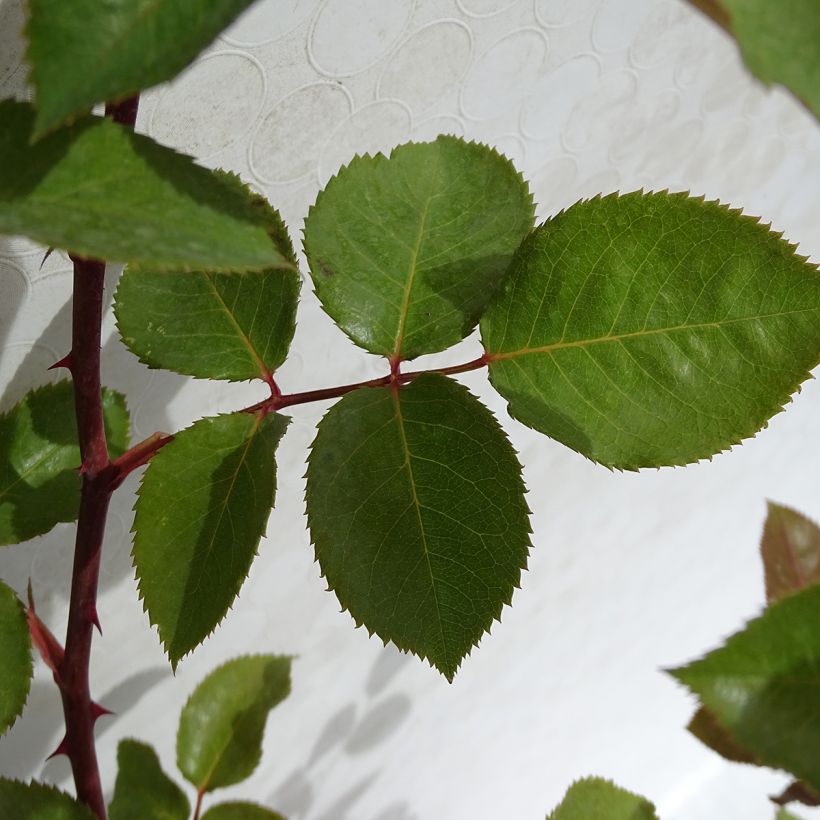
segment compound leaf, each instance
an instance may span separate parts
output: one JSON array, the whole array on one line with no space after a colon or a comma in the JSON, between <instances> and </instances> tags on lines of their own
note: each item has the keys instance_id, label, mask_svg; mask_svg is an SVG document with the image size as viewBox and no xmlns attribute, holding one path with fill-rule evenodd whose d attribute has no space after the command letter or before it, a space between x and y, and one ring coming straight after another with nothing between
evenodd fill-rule
<instances>
[{"instance_id":1,"label":"compound leaf","mask_svg":"<svg viewBox=\"0 0 820 820\"><path fill-rule=\"evenodd\" d=\"M289 419L277 414L237 413L199 420L179 434L153 457L140 485L135 508L133 558L141 594L151 622L158 627L160 637L173 666L207 637L223 618L249 572L275 499L275 452Z\"/></svg>"},{"instance_id":2,"label":"compound leaf","mask_svg":"<svg viewBox=\"0 0 820 820\"><path fill-rule=\"evenodd\" d=\"M407 144L395 148L388 156L357 156L330 181L306 219L304 245L318 297L326 311L357 344L374 353L401 360L445 349L470 333L503 278L511 256L533 224L534 206L526 183L509 160L486 146L443 135L433 143Z\"/></svg>"},{"instance_id":3,"label":"compound leaf","mask_svg":"<svg viewBox=\"0 0 820 820\"><path fill-rule=\"evenodd\" d=\"M344 607L371 632L427 659L451 681L461 661L508 604L527 561L530 531L521 472L514 450L492 414L461 385L443 376L424 375L402 388L365 388L346 395L321 421L308 463L306 499L309 525L322 573Z\"/></svg>"},{"instance_id":4,"label":"compound leaf","mask_svg":"<svg viewBox=\"0 0 820 820\"><path fill-rule=\"evenodd\" d=\"M217 273L293 266L274 246L267 232L264 217L248 196L213 172L195 165L191 159L109 120L90 116L31 145L30 141L34 110L27 104L7 100L0 103L0 157L0 234L23 234L41 242L83 256L122 262L141 263L164 269L206 269Z\"/></svg>"},{"instance_id":5,"label":"compound leaf","mask_svg":"<svg viewBox=\"0 0 820 820\"><path fill-rule=\"evenodd\" d=\"M777 4L765 0L689 0L727 29L736 39L748 68L764 83L781 83L793 93L820 119L820 16L816 0L781 0Z\"/></svg>"},{"instance_id":6,"label":"compound leaf","mask_svg":"<svg viewBox=\"0 0 820 820\"><path fill-rule=\"evenodd\" d=\"M232 802L215 805L203 814L202 820L285 820L283 816L266 808L247 802Z\"/></svg>"},{"instance_id":7,"label":"compound leaf","mask_svg":"<svg viewBox=\"0 0 820 820\"><path fill-rule=\"evenodd\" d=\"M769 502L768 512L761 543L761 553L764 565L767 600L771 603L820 580L820 528L802 514L783 506Z\"/></svg>"},{"instance_id":8,"label":"compound leaf","mask_svg":"<svg viewBox=\"0 0 820 820\"><path fill-rule=\"evenodd\" d=\"M560 805L550 814L547 820L658 820L655 808L648 800L618 787L609 781L601 778L590 777L578 781L571 786Z\"/></svg>"},{"instance_id":9,"label":"compound leaf","mask_svg":"<svg viewBox=\"0 0 820 820\"><path fill-rule=\"evenodd\" d=\"M240 782L252 773L260 761L263 735L268 713L290 694L290 657L258 655L234 659L217 668L203 680L192 694L182 711L177 738L177 765L187 780L203 793Z\"/></svg>"},{"instance_id":10,"label":"compound leaf","mask_svg":"<svg viewBox=\"0 0 820 820\"><path fill-rule=\"evenodd\" d=\"M8 413L0 417L0 545L17 543L50 531L57 523L74 521L78 515L81 481L78 470L81 464L75 416L73 387L70 381L61 381L31 391ZM111 458L119 457L128 445L129 417L122 394L103 389L103 404L105 426Z\"/></svg>"},{"instance_id":11,"label":"compound leaf","mask_svg":"<svg viewBox=\"0 0 820 820\"><path fill-rule=\"evenodd\" d=\"M29 784L5 778L0 778L0 817L18 820L96 820L89 809L66 794L48 785L33 781Z\"/></svg>"},{"instance_id":12,"label":"compound leaf","mask_svg":"<svg viewBox=\"0 0 820 820\"><path fill-rule=\"evenodd\" d=\"M252 0L134 0L101 3L96 0L74 0L69 4L56 0L29 0L30 14L26 32L28 40L27 56L37 99L36 130L39 134L90 110L95 103L121 99L141 90L171 79L179 72L250 4Z\"/></svg>"},{"instance_id":13,"label":"compound leaf","mask_svg":"<svg viewBox=\"0 0 820 820\"><path fill-rule=\"evenodd\" d=\"M583 201L542 225L526 239L514 260L503 292L483 316L480 329L490 360L490 381L508 401L511 415L599 463L621 469L684 464L714 455L758 431L789 399L820 357L820 274L777 235L736 211L681 194L630 194Z\"/></svg>"},{"instance_id":14,"label":"compound leaf","mask_svg":"<svg viewBox=\"0 0 820 820\"><path fill-rule=\"evenodd\" d=\"M147 365L197 377L236 380L257 378L270 379L272 372L284 361L295 330L295 319L301 280L296 268L296 258L285 226L278 212L269 206L265 199L247 189L247 194L265 218L270 236L282 257L292 264L292 269L271 268L239 276L203 271L169 273L139 266L128 266L120 279L114 303L118 326L125 345ZM221 174L231 184L240 185L236 176Z\"/></svg>"},{"instance_id":15,"label":"compound leaf","mask_svg":"<svg viewBox=\"0 0 820 820\"><path fill-rule=\"evenodd\" d=\"M163 772L157 755L151 746L127 738L119 743L117 755L118 767L114 796L109 808L109 819L116 820L187 820L190 813L190 804L183 790Z\"/></svg>"},{"instance_id":16,"label":"compound leaf","mask_svg":"<svg viewBox=\"0 0 820 820\"><path fill-rule=\"evenodd\" d=\"M685 667L671 670L671 674L687 686L741 747L747 749L763 765L787 770L806 782L817 791L820 787L820 701L817 697L817 678L820 665L820 632L816 629L820 616L820 586L812 586L771 605L760 617L750 622L744 630L731 637L724 646Z\"/></svg>"},{"instance_id":17,"label":"compound leaf","mask_svg":"<svg viewBox=\"0 0 820 820\"><path fill-rule=\"evenodd\" d=\"M0 665L0 734L5 733L21 714L28 696L33 671L31 645L26 614L22 604L12 589L0 580L0 657L2 661Z\"/></svg>"}]
</instances>

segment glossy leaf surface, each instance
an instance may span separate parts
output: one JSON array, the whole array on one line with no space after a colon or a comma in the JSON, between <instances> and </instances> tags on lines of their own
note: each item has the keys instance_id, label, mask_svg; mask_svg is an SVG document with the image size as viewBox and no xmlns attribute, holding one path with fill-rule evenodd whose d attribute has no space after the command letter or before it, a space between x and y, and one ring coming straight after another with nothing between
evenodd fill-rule
<instances>
[{"instance_id":1,"label":"glossy leaf surface","mask_svg":"<svg viewBox=\"0 0 820 820\"><path fill-rule=\"evenodd\" d=\"M296 258L285 226L279 214L260 196L247 189L247 194L264 218L270 235L281 256L293 265L291 269L271 268L238 276L205 271L168 273L143 267L128 266L120 279L115 304L118 327L125 345L148 366L204 378L238 380L269 377L284 360L294 333L296 312L301 280L296 268ZM238 178L222 174L229 184L238 185Z\"/></svg>"},{"instance_id":2,"label":"glossy leaf surface","mask_svg":"<svg viewBox=\"0 0 820 820\"><path fill-rule=\"evenodd\" d=\"M0 777L0 817L18 820L96 820L89 809L66 794L50 786L37 782L25 783Z\"/></svg>"},{"instance_id":3,"label":"glossy leaf surface","mask_svg":"<svg viewBox=\"0 0 820 820\"><path fill-rule=\"evenodd\" d=\"M177 740L177 765L183 774L198 790L206 792L240 782L249 776L259 763L263 736L268 713L290 693L290 658L267 655L239 657L220 666L204 679L190 697L181 714Z\"/></svg>"},{"instance_id":4,"label":"glossy leaf surface","mask_svg":"<svg viewBox=\"0 0 820 820\"><path fill-rule=\"evenodd\" d=\"M632 194L583 201L545 223L529 236L514 259L503 293L481 320L482 338L491 357L490 378L514 417L601 464L621 469L683 464L707 458L756 433L789 399L820 358L820 272L794 253L794 248L751 218L712 203L678 194Z\"/></svg>"},{"instance_id":5,"label":"glossy leaf surface","mask_svg":"<svg viewBox=\"0 0 820 820\"><path fill-rule=\"evenodd\" d=\"M560 805L550 814L547 820L658 820L653 804L646 799L622 789L610 782L601 778L590 777L578 781L571 786Z\"/></svg>"},{"instance_id":6,"label":"glossy leaf surface","mask_svg":"<svg viewBox=\"0 0 820 820\"><path fill-rule=\"evenodd\" d=\"M820 528L805 516L786 507L770 502L761 544L761 553L764 564L767 600L773 602L820 580Z\"/></svg>"},{"instance_id":7,"label":"glossy leaf surface","mask_svg":"<svg viewBox=\"0 0 820 820\"><path fill-rule=\"evenodd\" d=\"M155 751L148 745L132 740L124 740L119 743L117 755L118 768L114 796L109 808L109 820L187 820L190 814L190 804L183 790L165 774Z\"/></svg>"},{"instance_id":8,"label":"glossy leaf surface","mask_svg":"<svg viewBox=\"0 0 820 820\"><path fill-rule=\"evenodd\" d=\"M201 419L179 434L153 457L140 485L135 512L133 557L141 595L152 624L157 625L161 639L173 666L211 633L225 615L246 579L275 499L275 452L289 419L274 413L266 416L241 413Z\"/></svg>"},{"instance_id":9,"label":"glossy leaf surface","mask_svg":"<svg viewBox=\"0 0 820 820\"><path fill-rule=\"evenodd\" d=\"M122 262L142 263L165 269L205 269L222 272L264 269L273 266L290 266L270 241L263 218L249 199L212 172L194 164L192 160L124 127L97 117L87 117L30 145L34 111L30 105L7 100L0 103L0 157L0 234L22 234L41 242L83 256Z\"/></svg>"},{"instance_id":10,"label":"glossy leaf surface","mask_svg":"<svg viewBox=\"0 0 820 820\"><path fill-rule=\"evenodd\" d=\"M203 814L202 820L285 820L282 815L260 806L246 802L232 802L215 805Z\"/></svg>"},{"instance_id":11,"label":"glossy leaf surface","mask_svg":"<svg viewBox=\"0 0 820 820\"><path fill-rule=\"evenodd\" d=\"M0 657L2 661L0 665L0 734L4 733L16 720L22 712L28 696L33 669L31 647L26 614L22 604L12 589L0 580Z\"/></svg>"},{"instance_id":12,"label":"glossy leaf surface","mask_svg":"<svg viewBox=\"0 0 820 820\"><path fill-rule=\"evenodd\" d=\"M309 526L322 573L344 607L372 633L428 660L451 681L461 662L509 602L527 561L530 531L520 466L510 443L490 411L458 383L439 375L424 375L397 391L392 388L364 388L342 398L322 420L309 457L306 494Z\"/></svg>"},{"instance_id":13,"label":"glossy leaf surface","mask_svg":"<svg viewBox=\"0 0 820 820\"><path fill-rule=\"evenodd\" d=\"M71 4L56 0L29 0L30 16L26 32L28 40L27 59L32 68L31 79L36 91L38 115L36 125L38 133L51 128L90 110L95 103L121 99L141 90L171 79L179 72L250 4L252 0L112 0L102 3L97 0L72 0Z\"/></svg>"},{"instance_id":14,"label":"glossy leaf surface","mask_svg":"<svg viewBox=\"0 0 820 820\"><path fill-rule=\"evenodd\" d=\"M820 786L820 702L817 696L817 670L820 665L820 586L813 586L773 604L758 618L750 622L745 629L729 639L724 646L687 666L672 671L673 675L699 697L703 704L740 745L750 751L762 764L791 772L817 790Z\"/></svg>"},{"instance_id":15,"label":"glossy leaf surface","mask_svg":"<svg viewBox=\"0 0 820 820\"><path fill-rule=\"evenodd\" d=\"M330 181L306 219L304 244L318 297L329 314L355 342L371 352L402 360L447 348L469 334L503 278L511 256L533 224L534 206L526 183L509 160L488 147L444 135L432 143L408 144L395 148L389 156L357 156Z\"/></svg>"},{"instance_id":16,"label":"glossy leaf surface","mask_svg":"<svg viewBox=\"0 0 820 820\"><path fill-rule=\"evenodd\" d=\"M81 463L74 409L73 387L70 381L61 381L31 391L6 414L0 417L0 545L17 543L50 531L57 523L74 521L78 515L81 480L78 472ZM103 390L103 406L107 439L112 458L122 454L128 445L129 417L123 396L110 390Z\"/></svg>"}]
</instances>

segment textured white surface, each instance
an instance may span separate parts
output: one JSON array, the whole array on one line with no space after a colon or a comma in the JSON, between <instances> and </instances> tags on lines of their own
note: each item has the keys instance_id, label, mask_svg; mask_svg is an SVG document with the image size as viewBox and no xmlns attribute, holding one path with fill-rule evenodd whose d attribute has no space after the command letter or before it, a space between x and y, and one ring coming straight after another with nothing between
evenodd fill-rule
<instances>
[{"instance_id":1,"label":"textured white surface","mask_svg":"<svg viewBox=\"0 0 820 820\"><path fill-rule=\"evenodd\" d=\"M128 539L135 480L114 501L104 561L100 607L105 633L94 645L93 690L119 716L100 721L99 748L105 784L113 785L116 742L131 735L155 744L171 771L176 716L192 686L215 664L233 654L258 650L296 654L293 695L269 720L263 763L249 782L228 792L266 802L295 820L531 820L542 818L576 776L597 772L651 797L666 820L761 820L774 815L766 796L784 785L785 776L724 763L684 732L692 703L659 669L683 662L711 647L759 610L764 597L756 550L767 497L820 515L820 387L813 381L767 429L740 449L686 469L614 475L507 419L481 374L463 379L498 412L523 457L536 546L514 603L449 686L433 670L354 629L318 576L302 515L304 456L323 406L300 406L280 451L278 503L253 571L225 625L172 676L135 594ZM532 182L541 218L590 194L641 187L689 189L763 215L820 260L820 129L784 92L764 90L745 74L731 43L679 0L261 0L175 82L144 95L137 127L208 164L237 170L280 208L295 237L318 188L352 155L446 132L492 143L512 156ZM68 349L70 265L56 252L40 269L43 249L24 240L0 237L0 383L3 408L49 377L44 368ZM178 429L202 414L243 406L260 394L256 387L201 383L144 369L118 342L109 313L105 321L104 380L129 396L136 437ZM301 390L383 374L384 364L356 350L324 315L306 285L293 354L278 376L285 391ZM70 783L66 761L42 762L60 736L60 703L46 670L39 666L26 715L0 745L0 772ZM73 528L62 525L47 536L0 552L0 574L22 591L31 575L43 615L59 635L64 628ZM0 0L0 97L25 94L20 0ZM451 363L478 355L474 339L434 360Z\"/></svg>"}]
</instances>

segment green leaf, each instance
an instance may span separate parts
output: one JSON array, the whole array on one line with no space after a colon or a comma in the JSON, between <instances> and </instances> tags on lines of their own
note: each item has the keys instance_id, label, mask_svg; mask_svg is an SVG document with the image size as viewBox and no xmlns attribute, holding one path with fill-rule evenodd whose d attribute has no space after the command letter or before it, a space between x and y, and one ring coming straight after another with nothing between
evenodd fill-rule
<instances>
[{"instance_id":1,"label":"green leaf","mask_svg":"<svg viewBox=\"0 0 820 820\"><path fill-rule=\"evenodd\" d=\"M90 116L31 145L30 141L34 110L29 105L8 100L0 103L0 234L22 234L46 244L84 256L122 262L141 263L163 268L227 272L292 266L274 247L265 228L264 217L248 197L210 171L195 165L190 159L110 121Z\"/></svg>"},{"instance_id":2,"label":"green leaf","mask_svg":"<svg viewBox=\"0 0 820 820\"><path fill-rule=\"evenodd\" d=\"M781 599L787 595L820 581L820 528L802 514L783 506L768 502L768 512L761 543L761 553L764 564L767 598L770 603Z\"/></svg>"},{"instance_id":3,"label":"green leaf","mask_svg":"<svg viewBox=\"0 0 820 820\"><path fill-rule=\"evenodd\" d=\"M786 403L820 358L820 274L779 237L740 212L682 194L632 194L583 201L535 229L516 255L504 291L481 320L482 337L489 356L491 382L507 400L512 416L601 464L621 469L684 464L712 456L758 431Z\"/></svg>"},{"instance_id":4,"label":"green leaf","mask_svg":"<svg viewBox=\"0 0 820 820\"><path fill-rule=\"evenodd\" d=\"M113 799L109 807L109 820L187 820L190 812L190 804L182 789L163 772L156 752L148 745L129 739L119 742L117 755L118 771Z\"/></svg>"},{"instance_id":5,"label":"green leaf","mask_svg":"<svg viewBox=\"0 0 820 820\"><path fill-rule=\"evenodd\" d=\"M133 558L142 598L151 621L155 625L173 666L207 637L225 615L246 578L275 499L275 452L289 420L277 414L238 413L202 419L180 433L153 457L142 480L135 509Z\"/></svg>"},{"instance_id":6,"label":"green leaf","mask_svg":"<svg viewBox=\"0 0 820 820\"><path fill-rule=\"evenodd\" d=\"M402 388L365 388L346 395L322 419L308 462L306 499L309 525L323 575L343 606L371 632L427 659L451 681L462 660L509 603L527 561L530 533L521 469L513 449L493 415L458 382L428 373Z\"/></svg>"},{"instance_id":7,"label":"green leaf","mask_svg":"<svg viewBox=\"0 0 820 820\"><path fill-rule=\"evenodd\" d=\"M57 523L74 521L78 515L81 480L78 472L81 462L77 434L72 383L67 380L32 390L8 413L0 417L0 545L17 543L50 531ZM111 457L115 458L123 453L128 445L129 417L122 394L103 389L103 407L106 433Z\"/></svg>"},{"instance_id":8,"label":"green leaf","mask_svg":"<svg viewBox=\"0 0 820 820\"><path fill-rule=\"evenodd\" d=\"M97 0L74 0L69 4L56 0L29 0L30 15L26 31L28 42L27 60L31 67L31 79L36 91L38 113L36 127L38 135L88 111L96 103L121 99L139 91L171 79L190 63L214 38L251 4L253 0L133 0L101 3Z\"/></svg>"},{"instance_id":9,"label":"green leaf","mask_svg":"<svg viewBox=\"0 0 820 820\"><path fill-rule=\"evenodd\" d=\"M766 84L780 83L794 93L816 116L820 118L820 16L816 0L780 0L776 4L766 0L690 0L694 6L698 7L731 33L736 39L748 68Z\"/></svg>"},{"instance_id":10,"label":"green leaf","mask_svg":"<svg viewBox=\"0 0 820 820\"><path fill-rule=\"evenodd\" d=\"M16 820L96 820L88 808L73 799L68 795L50 786L33 781L29 784L0 777L0 817Z\"/></svg>"},{"instance_id":11,"label":"green leaf","mask_svg":"<svg viewBox=\"0 0 820 820\"><path fill-rule=\"evenodd\" d=\"M282 815L260 806L246 802L232 802L215 805L203 815L202 820L285 820Z\"/></svg>"},{"instance_id":12,"label":"green leaf","mask_svg":"<svg viewBox=\"0 0 820 820\"><path fill-rule=\"evenodd\" d=\"M272 268L239 276L204 271L171 273L129 266L120 278L115 303L118 327L126 346L148 366L204 378L238 380L257 378L268 379L285 358L293 336L301 279L296 269L296 258L285 226L278 212L271 208L265 199L247 189L248 195L264 216L272 239L282 257L292 264L292 269ZM225 174L224 178L237 185L238 178Z\"/></svg>"},{"instance_id":13,"label":"green leaf","mask_svg":"<svg viewBox=\"0 0 820 820\"><path fill-rule=\"evenodd\" d=\"M571 786L560 805L550 814L547 820L658 820L653 804L644 798L619 788L609 781L600 778L590 777L578 781Z\"/></svg>"},{"instance_id":14,"label":"green leaf","mask_svg":"<svg viewBox=\"0 0 820 820\"><path fill-rule=\"evenodd\" d=\"M261 746L268 713L290 694L290 658L268 655L239 657L217 668L200 683L182 710L177 738L177 765L187 780L203 793L240 782L254 771L261 757Z\"/></svg>"},{"instance_id":15,"label":"green leaf","mask_svg":"<svg viewBox=\"0 0 820 820\"><path fill-rule=\"evenodd\" d=\"M744 630L730 638L724 646L685 667L671 670L671 674L686 685L702 702L737 743L748 750L764 765L789 771L817 790L820 786L820 700L817 696L818 669L820 665L820 586L812 586L771 605L760 617L750 622Z\"/></svg>"},{"instance_id":16,"label":"green leaf","mask_svg":"<svg viewBox=\"0 0 820 820\"><path fill-rule=\"evenodd\" d=\"M0 734L6 733L20 715L28 697L33 669L31 646L27 620L24 607L12 589L0 580L0 657L2 661L0 665Z\"/></svg>"},{"instance_id":17,"label":"green leaf","mask_svg":"<svg viewBox=\"0 0 820 820\"><path fill-rule=\"evenodd\" d=\"M447 348L469 334L504 277L511 256L533 224L534 206L526 183L509 160L488 147L444 135L432 143L401 145L387 156L356 156L321 192L306 221L304 245L318 296L327 312L355 342L369 351L401 361Z\"/></svg>"},{"instance_id":18,"label":"green leaf","mask_svg":"<svg viewBox=\"0 0 820 820\"><path fill-rule=\"evenodd\" d=\"M695 714L687 727L688 731L704 744L726 759L735 762L753 765L761 765L755 756L737 742L732 736L720 723L714 715L702 706Z\"/></svg>"},{"instance_id":19,"label":"green leaf","mask_svg":"<svg viewBox=\"0 0 820 820\"><path fill-rule=\"evenodd\" d=\"M776 815L776 820L800 820L800 818L783 808L779 808Z\"/></svg>"}]
</instances>

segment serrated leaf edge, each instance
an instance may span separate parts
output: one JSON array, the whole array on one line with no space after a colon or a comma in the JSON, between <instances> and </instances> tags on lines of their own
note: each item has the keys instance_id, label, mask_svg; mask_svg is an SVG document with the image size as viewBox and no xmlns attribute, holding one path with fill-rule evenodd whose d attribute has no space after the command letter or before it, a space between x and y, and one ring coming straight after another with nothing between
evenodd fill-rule
<instances>
[{"instance_id":1,"label":"serrated leaf edge","mask_svg":"<svg viewBox=\"0 0 820 820\"><path fill-rule=\"evenodd\" d=\"M328 189L356 163L362 161L374 163L391 160L396 152L409 146L434 144L440 140L451 140L469 147L483 149L486 154L495 155L506 162L522 184L527 194L526 199L532 210L532 217L534 222L536 210L534 195L529 182L515 165L511 159L490 144L476 140L468 140L455 134L444 133L431 140L405 142L391 148L388 155L381 151L372 154L368 152L356 154L333 174L317 195L314 203L310 205L301 230L301 243L315 291L322 310L331 318L338 329L358 348L375 355L389 358L390 353L370 349L364 346L341 325L339 319L332 314L318 296L317 279L314 275L313 257L306 246L305 227ZM414 358L432 353L441 352L461 342L457 342L448 347L417 354ZM465 333L464 338L476 329L481 316L479 315L469 331ZM499 281L497 288L499 292L503 289L506 273ZM404 359L400 361L409 361L413 359Z\"/></svg>"},{"instance_id":2,"label":"serrated leaf edge","mask_svg":"<svg viewBox=\"0 0 820 820\"><path fill-rule=\"evenodd\" d=\"M515 590L521 589L521 574L528 571L528 566L533 547L531 536L533 532L531 519L532 511L526 498L528 490L523 478L523 468L519 459L520 454L512 444L509 437L492 410L457 380L444 377L458 384L486 410L509 446L519 467L519 479L522 499L527 519L527 531L525 564L520 568L518 582L513 584L508 596L502 601L479 637L466 651L450 671L438 666L427 654L418 651L393 638L386 638L376 632L354 614L340 597L337 589L330 584L321 566L316 543L314 538L307 482L305 486L304 497L310 544L314 552L314 561L320 569L320 576L327 583L326 592L333 592L341 607L340 612L349 614L353 620L356 629L364 627L371 639L375 635L381 639L385 648L390 642L404 654L411 654L425 661L434 669L443 675L448 682L452 683L463 662L468 658L486 636L490 636L495 623L501 623L504 607L510 607ZM316 439L315 436L308 448L306 463L307 469L302 479L307 479ZM363 387L358 390L393 389L389 387Z\"/></svg>"},{"instance_id":3,"label":"serrated leaf edge","mask_svg":"<svg viewBox=\"0 0 820 820\"><path fill-rule=\"evenodd\" d=\"M820 264L811 262L810 257L797 252L799 246L783 238L784 232L771 230L771 223L764 224L761 218L744 213L742 208L734 208L717 200L707 200L705 195L692 196L689 192L672 192L667 189L646 191L642 188L626 193L614 192L581 199L552 215L534 228L533 233L578 205L599 201L664 196L698 202L710 206L715 206L737 216L762 230L767 236L771 236L783 243L795 258L820 276ZM772 411L760 427L749 435L733 438L722 449L685 461L673 461L661 463L608 464L597 460L562 442L558 442L592 463L604 467L612 472L637 472L643 469L656 469L682 467L694 464L712 461L714 457L730 451L734 447L754 438L761 432L767 429L770 421L783 412L801 391L801 386L806 382L814 379L812 372L820 362L820 350L817 359L782 402L776 399ZM488 378L492 386L507 403L507 412L514 419L530 429L536 429L516 415L507 399L496 386L493 376L492 359L493 355L486 347L482 337L482 346L489 359ZM508 277L497 293L496 299L500 298L511 281Z\"/></svg>"},{"instance_id":4,"label":"serrated leaf edge","mask_svg":"<svg viewBox=\"0 0 820 820\"><path fill-rule=\"evenodd\" d=\"M143 482L151 467L151 462L145 472L135 493L136 499L132 509L134 514L130 532L135 536L132 540L131 558L137 584L138 600L142 602L143 612L148 615L150 627L156 627L164 651L169 660L174 675L180 661L190 655L210 637L222 623L229 612L233 610L234 603L239 599L241 590L247 580L254 561L259 556L259 546L267 530L269 516L265 520L256 539L255 544L248 571L240 580L236 589L233 593L233 601L228 606L225 611L196 645L177 656L172 656L170 647L162 633L159 623L155 621L148 608L142 586L142 582L137 569L134 553L134 542L136 537L137 515L137 509L141 496ZM235 415L237 413L223 413L216 416L207 416L197 420L182 431L189 430L196 424L203 420ZM285 428L280 435L283 437L291 421L290 417L280 414L276 414L285 421ZM275 504L275 495L271 504L271 513ZM173 440L163 450L173 447ZM262 416L255 435L264 420ZM161 455L161 451L154 456L154 460ZM275 491L279 488L275 478Z\"/></svg>"}]
</instances>

